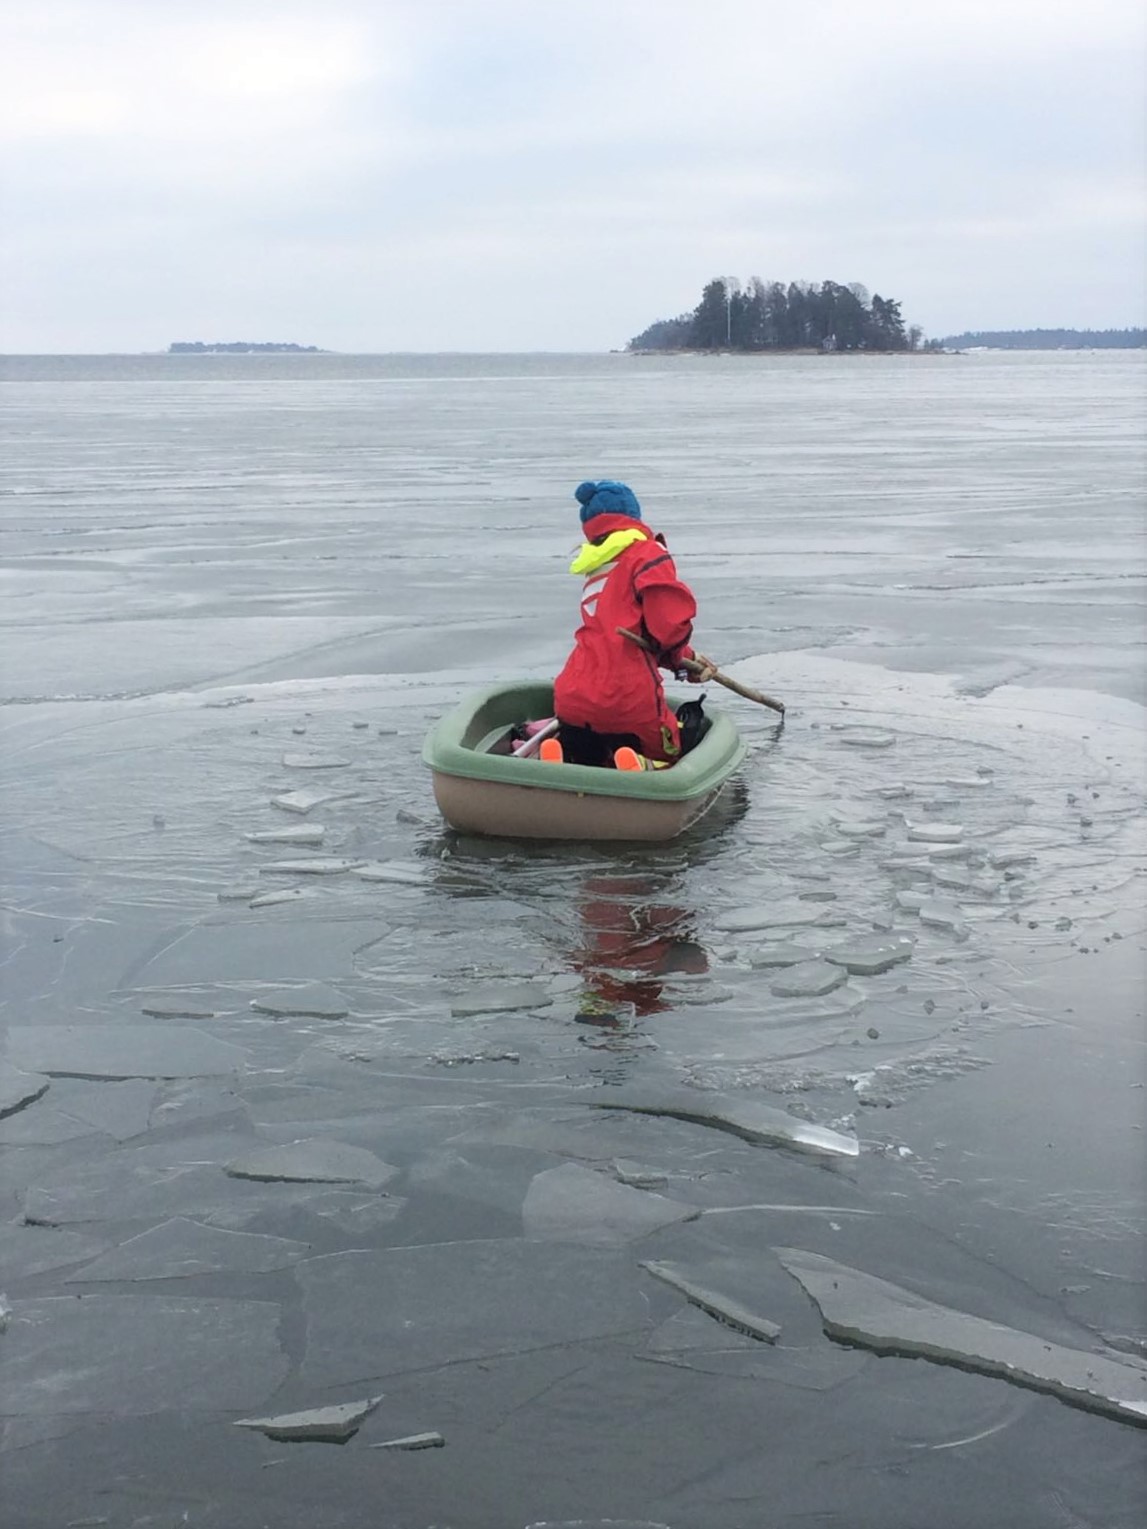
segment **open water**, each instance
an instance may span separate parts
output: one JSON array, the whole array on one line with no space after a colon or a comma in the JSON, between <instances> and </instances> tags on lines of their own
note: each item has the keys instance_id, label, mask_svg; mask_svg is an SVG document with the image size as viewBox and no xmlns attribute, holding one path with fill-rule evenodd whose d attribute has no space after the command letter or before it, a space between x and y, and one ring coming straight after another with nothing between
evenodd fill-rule
<instances>
[{"instance_id":1,"label":"open water","mask_svg":"<svg viewBox=\"0 0 1147 1529\"><path fill-rule=\"evenodd\" d=\"M1138 1526L1147 1502L1147 1068L1145 1064L1144 359L1141 353L978 354L951 357L718 359L609 356L9 358L2 364L6 489L0 512L0 869L4 879L0 1085L1 1521L12 1529L57 1525L493 1529L616 1523L707 1529ZM468 688L560 665L577 615L575 483L588 475L629 480L699 597L698 646L789 706L786 723L728 696L752 753L718 811L677 844L636 850L469 841L442 831L419 752L426 728ZM234 1423L380 1399L348 1443L286 1441ZM433 1431L440 1448L376 1447Z\"/></svg>"}]
</instances>

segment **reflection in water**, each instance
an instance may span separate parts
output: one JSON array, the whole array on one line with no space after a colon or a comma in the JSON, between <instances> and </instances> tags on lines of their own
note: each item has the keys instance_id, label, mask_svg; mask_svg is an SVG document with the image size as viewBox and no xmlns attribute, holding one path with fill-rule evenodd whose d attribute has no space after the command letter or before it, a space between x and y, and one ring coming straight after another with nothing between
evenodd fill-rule
<instances>
[{"instance_id":1,"label":"reflection in water","mask_svg":"<svg viewBox=\"0 0 1147 1529\"><path fill-rule=\"evenodd\" d=\"M577 1021L613 1030L623 1025L627 1014L642 1018L671 1008L672 1000L664 995L666 984L675 974L703 975L710 968L706 951L691 935L691 913L664 900L666 878L649 875L590 874L585 877L577 903L578 923L576 942L567 956L571 969L581 975L585 985L578 1008Z\"/></svg>"}]
</instances>

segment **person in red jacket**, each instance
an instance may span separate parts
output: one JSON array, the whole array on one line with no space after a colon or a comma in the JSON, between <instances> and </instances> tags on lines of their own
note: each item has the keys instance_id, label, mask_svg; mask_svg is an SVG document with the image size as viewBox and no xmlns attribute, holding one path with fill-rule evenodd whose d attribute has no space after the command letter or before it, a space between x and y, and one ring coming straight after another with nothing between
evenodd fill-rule
<instances>
[{"instance_id":1,"label":"person in red jacket","mask_svg":"<svg viewBox=\"0 0 1147 1529\"><path fill-rule=\"evenodd\" d=\"M695 658L704 667L694 678L700 684L713 676L713 664L689 646L697 603L687 585L679 579L664 540L644 525L638 501L629 486L612 480L585 481L574 490L586 539L569 571L583 578L580 625L576 633L574 649L554 684L554 703L563 758L572 763L611 765L618 749L630 748L650 762L673 763L682 752L680 723L666 702L659 668L684 676L682 661ZM620 626L636 632L653 645L652 653L618 634Z\"/></svg>"}]
</instances>

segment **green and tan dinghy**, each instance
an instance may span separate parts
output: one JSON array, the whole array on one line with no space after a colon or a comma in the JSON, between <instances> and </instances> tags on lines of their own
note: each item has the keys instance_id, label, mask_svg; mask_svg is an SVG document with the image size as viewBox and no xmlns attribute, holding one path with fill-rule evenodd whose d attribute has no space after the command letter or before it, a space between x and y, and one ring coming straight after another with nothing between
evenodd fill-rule
<instances>
[{"instance_id":1,"label":"green and tan dinghy","mask_svg":"<svg viewBox=\"0 0 1147 1529\"><path fill-rule=\"evenodd\" d=\"M549 684L520 682L475 693L437 723L426 739L422 756L431 769L437 804L450 827L468 833L511 838L600 841L665 841L677 836L711 807L745 756L746 748L733 722L724 713L709 711L712 725L700 744L670 768L645 771L622 771L515 756L511 751L514 725L553 714L553 690Z\"/></svg>"}]
</instances>

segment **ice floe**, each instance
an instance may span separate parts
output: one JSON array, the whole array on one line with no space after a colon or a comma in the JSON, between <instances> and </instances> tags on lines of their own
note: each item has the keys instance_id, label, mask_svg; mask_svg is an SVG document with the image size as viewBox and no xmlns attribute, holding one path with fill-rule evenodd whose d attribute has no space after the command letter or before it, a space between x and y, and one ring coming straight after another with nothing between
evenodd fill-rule
<instances>
[{"instance_id":1,"label":"ice floe","mask_svg":"<svg viewBox=\"0 0 1147 1529\"><path fill-rule=\"evenodd\" d=\"M275 1441L294 1442L306 1441L343 1443L355 1435L363 1422L377 1407L384 1397L380 1395L371 1398L270 1417L236 1420L234 1427L260 1431Z\"/></svg>"},{"instance_id":2,"label":"ice floe","mask_svg":"<svg viewBox=\"0 0 1147 1529\"><path fill-rule=\"evenodd\" d=\"M776 1248L778 1260L816 1302L829 1336L883 1353L922 1358L971 1369L1060 1397L1081 1407L1147 1427L1147 1364L1130 1358L1071 1349L1018 1330L932 1302L908 1290L815 1253L792 1248Z\"/></svg>"},{"instance_id":3,"label":"ice floe","mask_svg":"<svg viewBox=\"0 0 1147 1529\"><path fill-rule=\"evenodd\" d=\"M380 1188L397 1174L398 1169L380 1159L367 1149L336 1141L312 1138L284 1145L268 1147L244 1154L225 1164L225 1172L232 1177L274 1182L314 1182L359 1184L370 1188Z\"/></svg>"},{"instance_id":4,"label":"ice floe","mask_svg":"<svg viewBox=\"0 0 1147 1529\"><path fill-rule=\"evenodd\" d=\"M593 1170L571 1163L542 1171L532 1179L522 1207L523 1225L527 1238L593 1244L618 1244L639 1239L665 1226L699 1217L699 1210L660 1195L626 1185Z\"/></svg>"},{"instance_id":5,"label":"ice floe","mask_svg":"<svg viewBox=\"0 0 1147 1529\"><path fill-rule=\"evenodd\" d=\"M317 751L297 750L285 752L282 757L282 765L287 768L309 770L347 768L351 761L341 756Z\"/></svg>"},{"instance_id":6,"label":"ice floe","mask_svg":"<svg viewBox=\"0 0 1147 1529\"><path fill-rule=\"evenodd\" d=\"M835 965L826 960L814 960L793 965L774 978L770 985L770 992L779 997L813 997L827 994L842 985L847 979L848 973L843 965Z\"/></svg>"},{"instance_id":7,"label":"ice floe","mask_svg":"<svg viewBox=\"0 0 1147 1529\"><path fill-rule=\"evenodd\" d=\"M243 1067L248 1054L243 1049L193 1028L92 1023L83 1025L13 1026L7 1032L8 1057L19 1067L53 1076L116 1080L135 1078L170 1078L225 1075Z\"/></svg>"},{"instance_id":8,"label":"ice floe","mask_svg":"<svg viewBox=\"0 0 1147 1529\"><path fill-rule=\"evenodd\" d=\"M445 1446L445 1439L441 1433L434 1431L429 1431L384 1441L370 1445L370 1449L414 1451Z\"/></svg>"},{"instance_id":9,"label":"ice floe","mask_svg":"<svg viewBox=\"0 0 1147 1529\"><path fill-rule=\"evenodd\" d=\"M323 842L326 830L322 825L300 825L271 830L247 832L243 836L247 841L257 844L277 844L318 846Z\"/></svg>"},{"instance_id":10,"label":"ice floe","mask_svg":"<svg viewBox=\"0 0 1147 1529\"><path fill-rule=\"evenodd\" d=\"M50 1077L0 1063L0 1120L13 1114L39 1099L47 1092L51 1081Z\"/></svg>"},{"instance_id":11,"label":"ice floe","mask_svg":"<svg viewBox=\"0 0 1147 1529\"><path fill-rule=\"evenodd\" d=\"M774 1107L747 1098L732 1098L696 1090L672 1090L658 1095L615 1090L616 1096L608 1099L598 1098L589 1101L593 1108L624 1111L673 1118L728 1132L754 1144L789 1147L816 1155L855 1157L859 1155L859 1144L855 1137L800 1119Z\"/></svg>"},{"instance_id":12,"label":"ice floe","mask_svg":"<svg viewBox=\"0 0 1147 1529\"><path fill-rule=\"evenodd\" d=\"M905 935L893 938L877 938L857 939L825 950L825 961L845 967L849 973L859 975L876 975L910 959L914 949L914 941Z\"/></svg>"},{"instance_id":13,"label":"ice floe","mask_svg":"<svg viewBox=\"0 0 1147 1529\"><path fill-rule=\"evenodd\" d=\"M751 1310L741 1302L701 1282L697 1276L679 1264L661 1261L645 1261L640 1265L651 1275L681 1292L689 1302L736 1331L768 1343L774 1343L781 1331L779 1324Z\"/></svg>"},{"instance_id":14,"label":"ice floe","mask_svg":"<svg viewBox=\"0 0 1147 1529\"><path fill-rule=\"evenodd\" d=\"M67 1283L178 1279L208 1273L263 1273L287 1267L309 1254L309 1244L287 1239L222 1229L184 1218L173 1218L126 1241L67 1277Z\"/></svg>"},{"instance_id":15,"label":"ice floe","mask_svg":"<svg viewBox=\"0 0 1147 1529\"><path fill-rule=\"evenodd\" d=\"M336 1019L345 1017L349 1012L346 1001L333 989L323 983L313 982L293 988L264 993L250 1000L250 1006L254 1011L278 1018L301 1017Z\"/></svg>"},{"instance_id":16,"label":"ice floe","mask_svg":"<svg viewBox=\"0 0 1147 1529\"><path fill-rule=\"evenodd\" d=\"M543 984L526 982L491 982L476 985L464 993L450 998L450 1012L455 1018L470 1017L484 1014L528 1010L549 1006L553 1001L553 996Z\"/></svg>"},{"instance_id":17,"label":"ice floe","mask_svg":"<svg viewBox=\"0 0 1147 1529\"><path fill-rule=\"evenodd\" d=\"M344 874L360 865L362 861L340 857L317 857L312 858L284 860L268 862L259 866L259 874L264 875L303 875L320 876Z\"/></svg>"}]
</instances>

